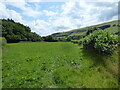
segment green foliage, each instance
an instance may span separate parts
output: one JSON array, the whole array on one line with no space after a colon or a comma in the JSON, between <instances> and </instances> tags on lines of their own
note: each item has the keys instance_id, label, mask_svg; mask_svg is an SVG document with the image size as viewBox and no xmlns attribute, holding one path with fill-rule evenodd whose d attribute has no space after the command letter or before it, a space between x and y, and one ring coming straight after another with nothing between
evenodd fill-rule
<instances>
[{"instance_id":1,"label":"green foliage","mask_svg":"<svg viewBox=\"0 0 120 90\"><path fill-rule=\"evenodd\" d=\"M72 43L77 44L79 43L79 40L71 40Z\"/></svg>"},{"instance_id":2,"label":"green foliage","mask_svg":"<svg viewBox=\"0 0 120 90\"><path fill-rule=\"evenodd\" d=\"M84 44L83 43L84 38L83 38L79 40L78 44L80 45Z\"/></svg>"},{"instance_id":3,"label":"green foliage","mask_svg":"<svg viewBox=\"0 0 120 90\"><path fill-rule=\"evenodd\" d=\"M110 27L112 25L103 25L98 27L98 28L102 29L103 30Z\"/></svg>"},{"instance_id":4,"label":"green foliage","mask_svg":"<svg viewBox=\"0 0 120 90\"><path fill-rule=\"evenodd\" d=\"M44 41L51 42L57 42L58 41L55 37L51 36L45 36L47 37L43 37Z\"/></svg>"},{"instance_id":5,"label":"green foliage","mask_svg":"<svg viewBox=\"0 0 120 90\"><path fill-rule=\"evenodd\" d=\"M40 36L33 32L31 32L30 28L28 26L24 26L24 25L13 21L12 19L7 19L9 20L2 19L2 36L6 38L8 43L16 42L23 41L35 41L33 42L37 41L41 41L42 39Z\"/></svg>"},{"instance_id":6,"label":"green foliage","mask_svg":"<svg viewBox=\"0 0 120 90\"><path fill-rule=\"evenodd\" d=\"M0 37L0 42L1 46L6 46L7 42L7 41L4 37Z\"/></svg>"},{"instance_id":7,"label":"green foliage","mask_svg":"<svg viewBox=\"0 0 120 90\"><path fill-rule=\"evenodd\" d=\"M97 27L92 27L88 28L88 31L86 32L86 36L93 32L93 31L97 30Z\"/></svg>"},{"instance_id":8,"label":"green foliage","mask_svg":"<svg viewBox=\"0 0 120 90\"><path fill-rule=\"evenodd\" d=\"M3 36L2 38L2 46L6 46L7 42L7 41Z\"/></svg>"},{"instance_id":9,"label":"green foliage","mask_svg":"<svg viewBox=\"0 0 120 90\"><path fill-rule=\"evenodd\" d=\"M96 51L108 54L110 54L117 48L118 38L117 40L117 35L113 35L108 32L106 32L102 30L99 30L95 31L91 34L85 37L83 41L83 43L84 47L89 48L95 49Z\"/></svg>"},{"instance_id":10,"label":"green foliage","mask_svg":"<svg viewBox=\"0 0 120 90\"><path fill-rule=\"evenodd\" d=\"M67 42L66 38L57 38L57 41L60 42Z\"/></svg>"},{"instance_id":11,"label":"green foliage","mask_svg":"<svg viewBox=\"0 0 120 90\"><path fill-rule=\"evenodd\" d=\"M69 42L70 40L71 42L71 37L69 37L65 40Z\"/></svg>"},{"instance_id":12,"label":"green foliage","mask_svg":"<svg viewBox=\"0 0 120 90\"><path fill-rule=\"evenodd\" d=\"M79 40L71 40L72 43L82 45L83 39L83 38Z\"/></svg>"}]
</instances>

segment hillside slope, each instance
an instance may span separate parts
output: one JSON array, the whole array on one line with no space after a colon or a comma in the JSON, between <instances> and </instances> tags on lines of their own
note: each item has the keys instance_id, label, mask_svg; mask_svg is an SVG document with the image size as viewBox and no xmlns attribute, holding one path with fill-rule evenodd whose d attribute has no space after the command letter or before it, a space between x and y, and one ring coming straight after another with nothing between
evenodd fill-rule
<instances>
[{"instance_id":1,"label":"hillside slope","mask_svg":"<svg viewBox=\"0 0 120 90\"><path fill-rule=\"evenodd\" d=\"M35 41L33 42L37 41L41 41L42 38L34 32L31 32L31 29L29 27L22 24L14 21L11 19L6 19L8 20L2 19L0 19L2 22L2 37L5 37L8 43L14 43L12 42L16 43L14 42L25 41Z\"/></svg>"},{"instance_id":2,"label":"hillside slope","mask_svg":"<svg viewBox=\"0 0 120 90\"><path fill-rule=\"evenodd\" d=\"M72 40L77 40L85 36L88 30L100 29L105 30L106 30L112 33L119 34L118 29L118 28L120 25L119 23L118 25L118 20L114 21L113 21L100 24L92 26L81 28L69 31L60 33L55 33L50 36L52 36L58 38L64 38L65 39L70 38Z\"/></svg>"}]
</instances>

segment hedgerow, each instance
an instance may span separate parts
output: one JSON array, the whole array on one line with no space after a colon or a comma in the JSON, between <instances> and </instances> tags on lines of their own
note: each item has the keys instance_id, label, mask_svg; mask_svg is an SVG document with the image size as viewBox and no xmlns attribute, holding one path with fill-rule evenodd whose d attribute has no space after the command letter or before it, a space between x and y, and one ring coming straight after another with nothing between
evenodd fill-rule
<instances>
[{"instance_id":1,"label":"hedgerow","mask_svg":"<svg viewBox=\"0 0 120 90\"><path fill-rule=\"evenodd\" d=\"M112 54L113 51L117 48L118 40L118 36L116 35L110 34L110 33L103 30L97 30L95 31L89 35L85 37L83 41L83 45L85 48L89 48L90 49L91 48L100 53L111 54Z\"/></svg>"}]
</instances>

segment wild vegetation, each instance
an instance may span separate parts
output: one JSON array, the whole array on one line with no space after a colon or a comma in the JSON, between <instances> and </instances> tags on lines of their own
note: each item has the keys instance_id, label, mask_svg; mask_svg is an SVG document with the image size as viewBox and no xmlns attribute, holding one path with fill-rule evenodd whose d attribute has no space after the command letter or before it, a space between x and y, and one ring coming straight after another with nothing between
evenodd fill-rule
<instances>
[{"instance_id":1,"label":"wild vegetation","mask_svg":"<svg viewBox=\"0 0 120 90\"><path fill-rule=\"evenodd\" d=\"M112 54L117 47L118 43L118 36L116 35L111 34L108 32L102 30L98 30L96 31L95 31L91 34L85 37L83 41L83 44L85 48L92 49L96 50L98 53L111 54Z\"/></svg>"},{"instance_id":2,"label":"wild vegetation","mask_svg":"<svg viewBox=\"0 0 120 90\"><path fill-rule=\"evenodd\" d=\"M84 28L67 32L54 34L44 37L40 37L39 35L35 34L28 29L23 25L15 22L11 20L3 20L4 22L3 26L4 30L3 31L3 35L5 38L2 38L2 42L3 47L4 47L2 51L3 55L2 60L2 80L3 88L120 88L118 78L118 66L119 68L118 61L119 63L118 54L119 49L118 51L117 45L119 44L118 39L119 32L118 29L119 25L115 21L98 25ZM17 26L22 25L21 28L25 27L24 28L22 33L19 33L21 29L17 28L16 29L19 31L13 32L15 28L11 27ZM41 41L41 40L45 42L27 42L11 43L9 42L28 41ZM10 36L8 39L8 34L10 34ZM22 38L15 38L19 36ZM31 34L31 32L33 34L33 38ZM6 44L6 38L7 39L8 44L7 42ZM28 30L29 31L24 31L24 30ZM10 26L10 30L8 26ZM21 37L24 36L24 38ZM23 39L26 38L26 40Z\"/></svg>"},{"instance_id":3,"label":"wild vegetation","mask_svg":"<svg viewBox=\"0 0 120 90\"><path fill-rule=\"evenodd\" d=\"M79 46L69 42L25 42L23 43L18 43L8 44L6 48L4 48L3 53L3 62L2 69L3 67L2 79L3 83L3 88L117 88L119 87L118 82L118 64L117 51L115 51L113 55L108 57L89 51L85 49L81 46Z\"/></svg>"},{"instance_id":4,"label":"wild vegetation","mask_svg":"<svg viewBox=\"0 0 120 90\"><path fill-rule=\"evenodd\" d=\"M7 41L4 37L0 37L0 46L6 46L7 45Z\"/></svg>"}]
</instances>

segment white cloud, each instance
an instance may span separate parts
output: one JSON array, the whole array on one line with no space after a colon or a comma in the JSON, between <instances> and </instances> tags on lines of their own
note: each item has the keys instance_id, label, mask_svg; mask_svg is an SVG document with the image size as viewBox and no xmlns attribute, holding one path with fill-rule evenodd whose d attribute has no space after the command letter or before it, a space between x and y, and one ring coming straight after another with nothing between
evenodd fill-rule
<instances>
[{"instance_id":1,"label":"white cloud","mask_svg":"<svg viewBox=\"0 0 120 90\"><path fill-rule=\"evenodd\" d=\"M13 6L22 10L24 9L26 4L28 4L24 1L26 0L18 0L20 1L16 0L12 0L10 1L2 2L6 5L10 5Z\"/></svg>"},{"instance_id":2,"label":"white cloud","mask_svg":"<svg viewBox=\"0 0 120 90\"><path fill-rule=\"evenodd\" d=\"M23 10L23 14L30 17L36 17L40 15L42 13L39 11L33 10L32 8L28 7L27 7Z\"/></svg>"},{"instance_id":3,"label":"white cloud","mask_svg":"<svg viewBox=\"0 0 120 90\"><path fill-rule=\"evenodd\" d=\"M0 18L7 18L5 19L9 18L13 19L18 22L22 22L21 23L23 22L22 17L20 14L13 10L11 10L7 9L5 5L2 3L0 3L0 8L1 6L0 10L1 14L0 12Z\"/></svg>"},{"instance_id":4,"label":"white cloud","mask_svg":"<svg viewBox=\"0 0 120 90\"><path fill-rule=\"evenodd\" d=\"M15 21L19 21L22 22L27 25L30 26L31 30L36 32L40 35L48 35L53 33L58 32L66 31L79 28L82 27L88 26L101 23L104 22L113 20L117 20L118 15L117 14L117 9L118 5L117 2L110 0L110 2L98 2L101 0L95 0L95 2L89 1L88 3L88 0L73 0L66 2L61 6L60 11L59 13L57 8L57 12L49 10L38 11L38 9L36 9L24 0L18 0L22 2L16 2L0 4L0 12L2 12L3 18L9 18L7 17L14 18ZM33 17L36 19L30 22L24 20L23 22L22 17L17 11L7 9L5 5L9 5L13 6L22 10L22 14L26 15L25 16ZM42 15L46 18L47 15L48 19L49 20L40 20L40 18L36 18L40 15ZM42 0L30 0L27 2L39 2ZM49 8L53 8L58 6L53 6ZM38 7L37 3L36 6Z\"/></svg>"},{"instance_id":5,"label":"white cloud","mask_svg":"<svg viewBox=\"0 0 120 90\"><path fill-rule=\"evenodd\" d=\"M71 1L67 2L62 6L63 12L61 13L61 17L65 17L66 16L73 25L74 23L73 27L74 25L83 27L99 23L113 19L116 20L117 18L116 19L117 13L117 3L109 2L105 3L105 2L100 3L102 2L88 2L90 3L86 2L81 2L78 0L74 1Z\"/></svg>"},{"instance_id":6,"label":"white cloud","mask_svg":"<svg viewBox=\"0 0 120 90\"><path fill-rule=\"evenodd\" d=\"M58 14L59 13L51 11L45 10L43 10L43 13L47 16L53 16Z\"/></svg>"},{"instance_id":7,"label":"white cloud","mask_svg":"<svg viewBox=\"0 0 120 90\"><path fill-rule=\"evenodd\" d=\"M24 1L27 1L27 2L67 2L67 1L73 1L73 0L24 0ZM78 0L82 2L82 1L85 1L85 2L118 2L119 0L92 0L90 1L90 0ZM1 0L2 2L22 2L23 0L20 0L18 1L18 0ZM74 0L75 1L75 0Z\"/></svg>"},{"instance_id":8,"label":"white cloud","mask_svg":"<svg viewBox=\"0 0 120 90\"><path fill-rule=\"evenodd\" d=\"M32 17L36 17L40 15L41 13L41 12L35 9L31 6L30 6L26 0L22 0L18 1L14 0L13 2L9 2L11 1L4 3L4 4L12 6L18 8L22 10L22 14L24 14L26 16Z\"/></svg>"},{"instance_id":9,"label":"white cloud","mask_svg":"<svg viewBox=\"0 0 120 90\"><path fill-rule=\"evenodd\" d=\"M33 32L35 32L40 35L47 35L51 33L51 28L49 23L43 20L36 20L32 22L27 24L31 27L31 28Z\"/></svg>"},{"instance_id":10,"label":"white cloud","mask_svg":"<svg viewBox=\"0 0 120 90\"><path fill-rule=\"evenodd\" d=\"M48 35L54 32L55 34L55 32L59 32L66 31L79 28L82 27L84 27L97 24L108 21L113 20L117 20L117 3L111 2L113 3L109 2L106 3L102 2L103 3L99 2L88 2L90 3L86 2L81 2L77 0L76 1L78 2L72 1L66 2L65 4L61 6L62 12L57 14L57 13L50 11L44 10L44 14L45 12L47 16L50 16L48 22L44 21L45 22L41 21L37 21L35 22L40 24L38 24L34 27L36 30L40 29L38 30L40 31L36 31L41 33L41 35Z\"/></svg>"}]
</instances>

